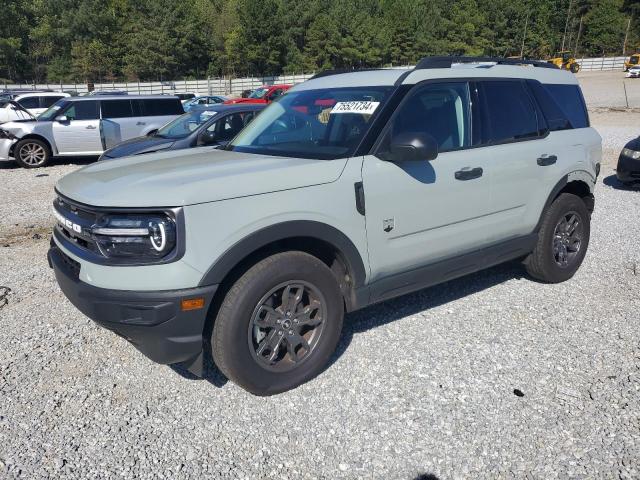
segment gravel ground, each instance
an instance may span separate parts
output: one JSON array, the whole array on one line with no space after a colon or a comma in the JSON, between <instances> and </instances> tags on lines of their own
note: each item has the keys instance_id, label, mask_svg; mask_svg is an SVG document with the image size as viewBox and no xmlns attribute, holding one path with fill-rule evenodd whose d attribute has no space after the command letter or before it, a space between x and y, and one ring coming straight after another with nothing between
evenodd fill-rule
<instances>
[{"instance_id":1,"label":"gravel ground","mask_svg":"<svg viewBox=\"0 0 640 480\"><path fill-rule=\"evenodd\" d=\"M640 190L622 189L612 177L615 156L625 142L639 133L628 125L640 125L637 113L598 109L591 112L592 121L604 137L606 161L597 190L590 249L583 266L572 280L560 285L542 285L527 278L519 264L508 264L348 315L341 346L323 375L291 392L268 398L256 398L228 382L209 364L206 379L195 379L184 371L151 363L123 340L98 327L73 308L60 293L46 262L52 186L60 176L77 168L78 163L31 171L12 168L0 169L2 201L0 208L0 283L13 289L0 315L0 478L322 478L439 479L460 478L640 478L640 469Z\"/></svg>"}]
</instances>

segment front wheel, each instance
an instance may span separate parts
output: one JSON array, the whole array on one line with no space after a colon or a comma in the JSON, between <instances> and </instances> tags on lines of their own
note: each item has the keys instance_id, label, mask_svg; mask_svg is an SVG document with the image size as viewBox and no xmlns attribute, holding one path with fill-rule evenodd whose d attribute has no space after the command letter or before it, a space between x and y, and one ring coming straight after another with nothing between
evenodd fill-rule
<instances>
[{"instance_id":1,"label":"front wheel","mask_svg":"<svg viewBox=\"0 0 640 480\"><path fill-rule=\"evenodd\" d=\"M529 274L536 279L550 283L560 283L573 277L583 261L590 240L590 215L583 200L579 197L572 194L564 193L557 197L544 213L537 243L533 251L525 261L526 268Z\"/></svg>"},{"instance_id":2,"label":"front wheel","mask_svg":"<svg viewBox=\"0 0 640 480\"><path fill-rule=\"evenodd\" d=\"M314 377L323 369L337 345L342 327L344 311L342 297L335 276L325 264L316 258L303 252L292 251L273 255L257 263L236 281L224 298L215 320L211 342L214 361L220 370L230 379L245 389L257 395L271 395L294 388Z\"/></svg>"},{"instance_id":3,"label":"front wheel","mask_svg":"<svg viewBox=\"0 0 640 480\"><path fill-rule=\"evenodd\" d=\"M49 163L51 156L51 152L48 145L41 140L28 138L20 141L16 145L14 151L14 157L18 164L24 168L36 168L45 166Z\"/></svg>"},{"instance_id":4,"label":"front wheel","mask_svg":"<svg viewBox=\"0 0 640 480\"><path fill-rule=\"evenodd\" d=\"M572 63L570 67L570 71L575 74L576 73L578 73L580 69L580 65L577 63Z\"/></svg>"}]
</instances>

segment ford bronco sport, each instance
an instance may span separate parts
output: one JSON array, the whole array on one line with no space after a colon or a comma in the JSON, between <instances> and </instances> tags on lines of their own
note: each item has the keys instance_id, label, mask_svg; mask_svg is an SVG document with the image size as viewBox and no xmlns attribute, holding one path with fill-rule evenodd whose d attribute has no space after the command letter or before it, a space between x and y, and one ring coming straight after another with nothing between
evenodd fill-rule
<instances>
[{"instance_id":1,"label":"ford bronco sport","mask_svg":"<svg viewBox=\"0 0 640 480\"><path fill-rule=\"evenodd\" d=\"M581 92L574 75L543 62L457 57L425 57L414 69L319 74L270 105L223 150L167 152L102 162L80 169L58 181L54 205L56 221L49 258L61 289L74 305L93 320L129 340L150 359L163 363L180 363L200 375L208 344L218 368L230 379L254 394L267 395L292 389L323 371L338 342L345 313L509 260L522 259L531 277L550 284L571 279L582 262L589 243L593 193L601 159L601 138L590 125Z\"/></svg>"}]
</instances>

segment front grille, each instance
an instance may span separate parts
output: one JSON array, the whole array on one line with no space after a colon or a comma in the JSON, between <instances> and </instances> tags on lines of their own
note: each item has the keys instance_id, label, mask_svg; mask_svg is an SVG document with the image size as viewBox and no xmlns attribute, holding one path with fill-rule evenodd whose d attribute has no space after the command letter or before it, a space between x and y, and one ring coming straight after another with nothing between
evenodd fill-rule
<instances>
[{"instance_id":1,"label":"front grille","mask_svg":"<svg viewBox=\"0 0 640 480\"><path fill-rule=\"evenodd\" d=\"M82 249L93 253L101 256L101 254L91 232L91 228L100 220L101 213L93 211L84 205L80 205L63 198L59 197L54 200L53 208L61 217L72 224L58 220L55 228L59 234Z\"/></svg>"}]
</instances>

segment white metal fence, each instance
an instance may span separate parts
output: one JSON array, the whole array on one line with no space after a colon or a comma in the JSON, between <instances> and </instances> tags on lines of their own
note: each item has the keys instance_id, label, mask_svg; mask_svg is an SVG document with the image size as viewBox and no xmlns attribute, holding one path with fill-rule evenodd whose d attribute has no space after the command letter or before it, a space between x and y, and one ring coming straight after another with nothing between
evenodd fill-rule
<instances>
[{"instance_id":1,"label":"white metal fence","mask_svg":"<svg viewBox=\"0 0 640 480\"><path fill-rule=\"evenodd\" d=\"M95 90L122 90L138 94L152 94L193 93L199 95L217 95L239 96L244 90L253 89L263 85L270 85L283 83L296 84L309 79L314 73L302 74L240 78L211 78L196 80L180 80L160 82L120 82L94 83ZM582 71L623 70L624 61L629 57L603 57L599 58L583 58L576 60L580 63ZM44 84L5 84L3 88L25 88L75 91L80 94L88 91L88 85L76 83L46 83Z\"/></svg>"},{"instance_id":2,"label":"white metal fence","mask_svg":"<svg viewBox=\"0 0 640 480\"><path fill-rule=\"evenodd\" d=\"M577 61L580 65L582 71L616 70L622 70L624 67L624 63L629 57L622 56L620 57L611 57L589 58L585 58L577 59Z\"/></svg>"},{"instance_id":3,"label":"white metal fence","mask_svg":"<svg viewBox=\"0 0 640 480\"><path fill-rule=\"evenodd\" d=\"M181 80L161 82L122 82L94 83L94 90L118 90L138 94L158 94L191 93L198 95L218 95L239 96L245 90L257 88L263 85L286 84L294 84L302 82L310 78L313 74L305 74L273 76L242 78L212 78L197 80ZM46 89L76 92L80 94L88 91L88 84L60 83L22 84L3 84L6 89L19 88Z\"/></svg>"}]
</instances>

